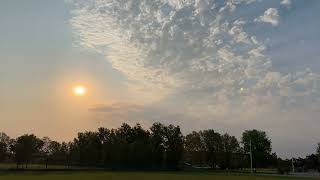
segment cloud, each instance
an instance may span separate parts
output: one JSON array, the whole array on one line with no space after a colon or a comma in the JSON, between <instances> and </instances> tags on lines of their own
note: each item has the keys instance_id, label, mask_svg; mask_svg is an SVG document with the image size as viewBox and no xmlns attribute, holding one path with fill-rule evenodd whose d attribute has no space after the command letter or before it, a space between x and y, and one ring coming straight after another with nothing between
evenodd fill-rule
<instances>
[{"instance_id":1,"label":"cloud","mask_svg":"<svg viewBox=\"0 0 320 180\"><path fill-rule=\"evenodd\" d=\"M121 123L125 122L133 125L137 123L141 124L145 126L151 126L155 122L161 122L167 124L191 124L191 119L180 112L176 111L173 109L170 111L167 110L167 107L157 105L153 106L147 105L140 105L132 103L122 102L119 102L111 104L105 104L95 105L89 108L89 111L93 113L96 121L108 125L108 127L118 127Z\"/></svg>"},{"instance_id":2,"label":"cloud","mask_svg":"<svg viewBox=\"0 0 320 180\"><path fill-rule=\"evenodd\" d=\"M104 55L114 68L127 77L127 87L134 97L141 100L132 104L143 104L138 106L134 105L105 105L101 107L92 107L91 111L101 115L101 119L134 119L145 122L158 121L169 121L193 128L197 126L204 128L213 126L222 128L251 123L256 125L266 123L260 120L267 116L273 115L268 124L276 123L283 114L294 114L298 108L309 110L319 108L320 96L320 76L307 69L301 72L284 73L275 71L272 65L272 59L266 55L265 51L268 47L263 39L247 30L252 22L251 17L242 17L244 8L253 5L256 1L248 0L215 1L211 0L141 0L137 1L125 0L73 0L72 16L71 23L77 45ZM264 22L277 26L280 18L277 9L269 8L259 17L253 21Z\"/></svg>"},{"instance_id":3,"label":"cloud","mask_svg":"<svg viewBox=\"0 0 320 180\"><path fill-rule=\"evenodd\" d=\"M275 8L270 8L266 10L263 15L258 18L255 19L256 22L262 22L269 23L273 26L278 26L279 24L279 17L278 10Z\"/></svg>"},{"instance_id":4,"label":"cloud","mask_svg":"<svg viewBox=\"0 0 320 180\"><path fill-rule=\"evenodd\" d=\"M283 105L295 102L300 102L301 96L305 98L309 96L313 97L318 95L318 76L309 71L292 74L283 74L279 72L274 72L272 68L272 60L264 55L266 45L256 37L245 31L247 23L246 17L229 18L230 13L237 17L237 7L248 6L255 1L242 0L218 2L206 0L195 1L191 0L184 1L176 0L160 0L152 2L145 0L135 1L97 0L73 1L73 17L71 21L78 44L83 47L94 50L104 55L114 68L125 75L128 79L127 84L133 95L145 99L147 103L159 102L176 97L174 101L179 97L186 101L185 104L195 104L199 101L199 107L228 105L241 106L246 103L250 103L276 99ZM278 9L270 8L262 16L255 20L270 23L275 26L279 23ZM298 80L307 84L310 88L297 88ZM221 8L232 6L236 6L234 11L221 11ZM189 98L183 98L184 94L188 94Z\"/></svg>"},{"instance_id":5,"label":"cloud","mask_svg":"<svg viewBox=\"0 0 320 180\"><path fill-rule=\"evenodd\" d=\"M89 111L95 112L100 113L98 112L109 113L116 113L118 112L122 114L125 112L136 111L138 111L143 108L142 107L141 105L133 104L123 103L117 102L117 103L106 105L107 104L101 105L96 105L94 106L89 108Z\"/></svg>"},{"instance_id":6,"label":"cloud","mask_svg":"<svg viewBox=\"0 0 320 180\"><path fill-rule=\"evenodd\" d=\"M290 7L291 3L292 3L291 0L283 0L282 2L281 0L281 5L288 7Z\"/></svg>"}]
</instances>

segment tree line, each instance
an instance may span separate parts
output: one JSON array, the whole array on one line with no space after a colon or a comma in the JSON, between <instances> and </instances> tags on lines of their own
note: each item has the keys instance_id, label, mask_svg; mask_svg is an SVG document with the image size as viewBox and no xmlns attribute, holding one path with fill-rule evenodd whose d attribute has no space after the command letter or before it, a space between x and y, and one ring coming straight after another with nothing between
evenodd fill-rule
<instances>
[{"instance_id":1,"label":"tree line","mask_svg":"<svg viewBox=\"0 0 320 180\"><path fill-rule=\"evenodd\" d=\"M289 171L292 164L290 160L284 160L278 157L272 150L271 140L265 132L257 130L248 130L243 133L240 141L235 137L228 134L221 134L212 129L189 133L184 137L179 126L155 123L147 130L143 129L139 123L134 126L124 124L116 129L100 128L96 131L90 131L80 132L74 140L70 142L60 142L54 141L47 137L39 138L32 134L26 134L13 139L4 133L0 133L0 163L16 163L17 168L27 168L31 164L43 164L47 167L50 165L63 165L66 167L87 167L117 169L165 169L200 168L220 169L224 170L229 169L241 169L250 167L250 152L252 152L253 164L253 168L277 168L282 172ZM301 158L294 161L295 166L305 169L320 169L320 143L317 153L309 156L305 159Z\"/></svg>"}]
</instances>

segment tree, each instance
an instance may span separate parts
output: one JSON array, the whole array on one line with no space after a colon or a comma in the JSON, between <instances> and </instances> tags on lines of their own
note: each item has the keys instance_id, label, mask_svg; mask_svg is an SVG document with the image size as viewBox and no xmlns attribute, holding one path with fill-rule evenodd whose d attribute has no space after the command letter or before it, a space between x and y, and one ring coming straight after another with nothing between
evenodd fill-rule
<instances>
[{"instance_id":1,"label":"tree","mask_svg":"<svg viewBox=\"0 0 320 180\"><path fill-rule=\"evenodd\" d=\"M211 129L209 130L200 131L201 138L203 142L205 149L208 155L207 154L207 159L211 167L214 168L218 165L218 157L221 152L222 146L222 139L220 134L215 132L215 131Z\"/></svg>"},{"instance_id":2,"label":"tree","mask_svg":"<svg viewBox=\"0 0 320 180\"><path fill-rule=\"evenodd\" d=\"M79 165L92 166L96 166L100 164L101 160L101 155L102 145L99 136L99 132L93 132L89 131L82 133L78 133L78 137L73 141L72 148L75 160Z\"/></svg>"},{"instance_id":3,"label":"tree","mask_svg":"<svg viewBox=\"0 0 320 180\"><path fill-rule=\"evenodd\" d=\"M42 148L41 149L41 153L42 151L45 162L46 168L47 168L49 163L52 164L65 164L67 163L68 151L68 147L67 143L58 143L60 142L50 140L50 138L46 137L45 137L42 139L43 143L44 143Z\"/></svg>"},{"instance_id":4,"label":"tree","mask_svg":"<svg viewBox=\"0 0 320 180\"><path fill-rule=\"evenodd\" d=\"M18 164L23 164L23 163L27 166L36 156L40 156L41 150L44 144L43 141L32 134L30 135L25 135L18 137L15 141L14 145L12 146L12 150L14 153L15 160L17 164L18 167L20 165Z\"/></svg>"},{"instance_id":5,"label":"tree","mask_svg":"<svg viewBox=\"0 0 320 180\"><path fill-rule=\"evenodd\" d=\"M154 123L150 129L151 131L151 138L150 136L151 145L152 161L153 167L158 168L162 167L164 159L165 145L165 135L164 131L165 127L160 123Z\"/></svg>"},{"instance_id":6,"label":"tree","mask_svg":"<svg viewBox=\"0 0 320 180\"><path fill-rule=\"evenodd\" d=\"M271 155L272 148L271 145L271 140L270 140L265 132L256 130L255 129L253 130L249 130L245 131L242 135L242 142L245 153L249 154L250 152L250 144L251 144L253 159L253 163L254 167L266 167L268 164L268 159Z\"/></svg>"},{"instance_id":7,"label":"tree","mask_svg":"<svg viewBox=\"0 0 320 180\"><path fill-rule=\"evenodd\" d=\"M189 163L194 164L202 165L206 163L206 154L204 145L199 132L197 132L193 131L192 133L188 134L185 138L185 153L186 159Z\"/></svg>"},{"instance_id":8,"label":"tree","mask_svg":"<svg viewBox=\"0 0 320 180\"><path fill-rule=\"evenodd\" d=\"M318 159L318 157L314 154L312 154L308 156L305 159L305 168L308 169L316 170L320 170L320 165Z\"/></svg>"},{"instance_id":9,"label":"tree","mask_svg":"<svg viewBox=\"0 0 320 180\"><path fill-rule=\"evenodd\" d=\"M185 139L185 150L189 152L193 152L202 151L204 150L203 144L201 140L201 135L197 132L193 131L192 133L187 135Z\"/></svg>"},{"instance_id":10,"label":"tree","mask_svg":"<svg viewBox=\"0 0 320 180\"><path fill-rule=\"evenodd\" d=\"M237 156L240 152L240 146L238 140L233 136L228 135L230 134L223 134L225 135L221 136L222 142L222 147L221 152L222 150L220 165L221 168L224 169L228 168L229 169L238 166L234 160L235 160Z\"/></svg>"},{"instance_id":11,"label":"tree","mask_svg":"<svg viewBox=\"0 0 320 180\"><path fill-rule=\"evenodd\" d=\"M279 158L277 161L277 169L280 174L288 174L290 171L291 165L291 161L287 159L285 160L283 160Z\"/></svg>"},{"instance_id":12,"label":"tree","mask_svg":"<svg viewBox=\"0 0 320 180\"><path fill-rule=\"evenodd\" d=\"M102 143L101 155L103 163L104 167L111 166L112 156L112 134L115 134L112 131L106 128L102 128L102 127L98 129L98 135L100 139L101 145Z\"/></svg>"},{"instance_id":13,"label":"tree","mask_svg":"<svg viewBox=\"0 0 320 180\"><path fill-rule=\"evenodd\" d=\"M115 135L113 138L113 153L115 158L114 161L115 162L117 167L128 168L132 165L131 164L130 160L131 158L129 154L130 150L130 144L134 142L134 137L133 130L129 124L123 123L121 127L114 131L115 132L114 135Z\"/></svg>"},{"instance_id":14,"label":"tree","mask_svg":"<svg viewBox=\"0 0 320 180\"><path fill-rule=\"evenodd\" d=\"M150 136L150 132L147 131L142 128L140 124L136 124L132 129L133 137L134 141L130 144L129 154L130 160L130 162L134 168L145 168L149 166L151 162L151 151Z\"/></svg>"},{"instance_id":15,"label":"tree","mask_svg":"<svg viewBox=\"0 0 320 180\"><path fill-rule=\"evenodd\" d=\"M184 149L183 146L184 142L183 141L183 136L182 134L179 126L170 125L166 127L164 127L165 136L165 140L166 158L166 164L168 168L177 168L180 161L182 157Z\"/></svg>"},{"instance_id":16,"label":"tree","mask_svg":"<svg viewBox=\"0 0 320 180\"><path fill-rule=\"evenodd\" d=\"M318 170L320 173L320 143L318 143L316 151L316 155L318 160Z\"/></svg>"},{"instance_id":17,"label":"tree","mask_svg":"<svg viewBox=\"0 0 320 180\"><path fill-rule=\"evenodd\" d=\"M46 168L48 167L49 157L51 155L51 151L50 147L51 141L49 137L45 137L42 139L43 145L41 149L41 153L42 152L45 159L45 164Z\"/></svg>"},{"instance_id":18,"label":"tree","mask_svg":"<svg viewBox=\"0 0 320 180\"><path fill-rule=\"evenodd\" d=\"M8 136L4 133L0 133L0 162L4 162L8 157L9 155L9 147L11 140L9 136Z\"/></svg>"}]
</instances>

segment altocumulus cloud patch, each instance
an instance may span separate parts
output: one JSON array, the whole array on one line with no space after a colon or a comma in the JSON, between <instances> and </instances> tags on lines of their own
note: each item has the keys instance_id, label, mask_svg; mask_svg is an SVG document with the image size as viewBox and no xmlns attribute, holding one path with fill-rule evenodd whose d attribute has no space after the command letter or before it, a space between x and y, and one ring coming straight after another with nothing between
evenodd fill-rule
<instances>
[{"instance_id":1,"label":"altocumulus cloud patch","mask_svg":"<svg viewBox=\"0 0 320 180\"><path fill-rule=\"evenodd\" d=\"M269 23L270 27L275 26L282 26L277 7L265 7L265 11L260 12L254 17L247 17L242 15L241 11L260 2L253 0L145 0L71 0L73 17L70 21L76 38L76 44L103 54L112 66L128 78L127 84L129 89L138 96L147 97L154 103L163 103L168 100L172 104L179 104L179 108L191 117L200 118L214 117L223 119L228 116L237 117L242 114L246 118L252 118L261 112L271 112L272 110L289 111L298 107L316 107L319 103L319 75L308 70L287 74L274 71L272 67L272 60L263 53L267 48L265 41L246 31L247 26L254 24L258 26L263 23ZM281 3L288 4L289 0Z\"/></svg>"}]
</instances>

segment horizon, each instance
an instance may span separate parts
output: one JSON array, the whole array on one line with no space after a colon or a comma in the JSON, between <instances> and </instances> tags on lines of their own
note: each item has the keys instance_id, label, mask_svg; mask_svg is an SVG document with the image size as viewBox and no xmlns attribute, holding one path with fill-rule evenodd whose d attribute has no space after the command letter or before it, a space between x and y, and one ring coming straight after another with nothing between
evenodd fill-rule
<instances>
[{"instance_id":1,"label":"horizon","mask_svg":"<svg viewBox=\"0 0 320 180\"><path fill-rule=\"evenodd\" d=\"M304 157L314 152L320 137L319 126L320 108L320 38L318 31L320 24L316 19L320 18L320 1L316 0L305 1L293 0L248 0L226 1L200 0L158 0L153 2L142 0L132 4L128 1L96 0L32 0L28 1L10 0L2 0L0 6L0 132L4 132L13 137L31 133L42 137L47 136L58 141L68 141L76 137L76 133L101 127L114 128L124 123L132 125L139 123L144 127L148 127L155 122L178 125L182 128L183 134L206 129L213 129L220 133L228 133L239 138L245 130L256 129L265 131L272 141L273 152L284 158L297 157Z\"/></svg>"}]
</instances>

